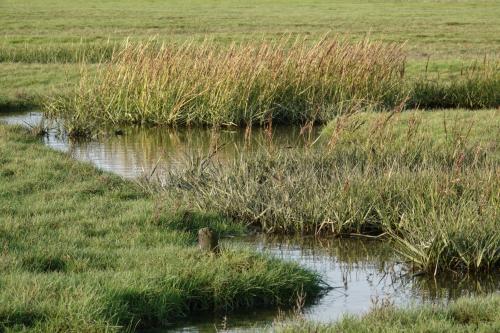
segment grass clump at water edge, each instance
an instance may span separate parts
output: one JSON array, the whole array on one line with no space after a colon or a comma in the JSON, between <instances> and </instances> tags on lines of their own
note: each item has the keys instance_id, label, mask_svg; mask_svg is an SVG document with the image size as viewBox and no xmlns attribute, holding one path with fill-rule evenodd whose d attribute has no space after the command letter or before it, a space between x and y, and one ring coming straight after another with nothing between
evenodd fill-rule
<instances>
[{"instance_id":1,"label":"grass clump at water edge","mask_svg":"<svg viewBox=\"0 0 500 333\"><path fill-rule=\"evenodd\" d=\"M203 210L212 210L248 224L256 225L267 233L295 233L343 236L361 235L376 236L389 234L399 240L400 252L413 263L416 269L434 273L442 270L477 271L498 269L500 236L498 229L498 217L500 204L498 156L498 121L498 110L472 112L468 111L417 112L376 114L359 114L338 118L310 148L282 148L270 145L267 150L255 152L245 151L228 161L208 163L189 162L183 168L170 170L163 185L164 191L178 200L186 200ZM414 246L419 257L409 249Z\"/></svg>"},{"instance_id":2,"label":"grass clump at water edge","mask_svg":"<svg viewBox=\"0 0 500 333\"><path fill-rule=\"evenodd\" d=\"M292 321L275 323L272 330L281 333L304 332L326 333L373 332L490 332L497 332L500 328L500 294L485 296L478 296L473 298L463 297L447 305L426 305L405 309L398 309L391 305L378 306L362 317L348 316L343 318L337 322L329 324L314 323L303 319Z\"/></svg>"},{"instance_id":3,"label":"grass clump at water edge","mask_svg":"<svg viewBox=\"0 0 500 333\"><path fill-rule=\"evenodd\" d=\"M306 38L284 37L280 39L233 43L224 46L210 39L202 41L189 41L182 44L166 44L154 41L144 42L127 42L113 49L110 58L95 66L82 65L80 81L69 93L48 99L44 104L46 115L63 119L71 136L88 136L93 131L104 126L132 124L178 126L235 126L270 123L301 124L308 122L325 123L339 115L361 110L389 110L407 108L494 108L500 105L498 58L489 59L464 67L460 75L448 79L406 78L406 56L402 44L391 44L365 40L353 42L345 38L331 38L327 36L314 43Z\"/></svg>"},{"instance_id":4,"label":"grass clump at water edge","mask_svg":"<svg viewBox=\"0 0 500 333\"><path fill-rule=\"evenodd\" d=\"M406 95L400 87L406 58L401 45L376 42L365 40L355 43L339 38L324 38L313 44L305 39L282 38L274 41L235 43L223 48L209 39L201 43L187 42L179 46L163 44L159 45L153 42L129 44L114 53L111 62L102 64L95 75L83 75L79 85L69 96L53 100L46 108L46 114L63 118L71 130L105 124L203 125L241 125L262 124L271 119L276 123L300 123L313 120L321 122L327 121L337 114L356 109L381 109L392 108L402 103Z\"/></svg>"}]
</instances>

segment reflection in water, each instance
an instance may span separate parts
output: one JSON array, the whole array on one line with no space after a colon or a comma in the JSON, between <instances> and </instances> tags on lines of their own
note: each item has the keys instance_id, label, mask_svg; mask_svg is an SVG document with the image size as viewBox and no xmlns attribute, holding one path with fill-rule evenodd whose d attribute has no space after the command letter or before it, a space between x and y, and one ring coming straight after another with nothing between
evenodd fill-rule
<instances>
[{"instance_id":1,"label":"reflection in water","mask_svg":"<svg viewBox=\"0 0 500 333\"><path fill-rule=\"evenodd\" d=\"M257 237L241 241L245 244L285 260L291 260L320 273L324 279L333 289L315 303L307 306L303 311L306 318L327 323L346 313L359 314L368 311L374 302L388 301L397 305L445 302L456 297L500 290L500 280L498 275L480 279L471 277L460 280L453 276L437 279L411 276L397 259L387 243L363 240L316 239L306 238L297 239ZM215 141L227 145L217 156L222 159L233 154L239 149L259 149L268 139L263 131L255 130L249 142L242 131L221 131L215 134L211 131L202 129L177 131L163 128L146 129L128 128L123 135L108 135L91 142L72 142L53 131L43 139L46 144L55 149L68 152L77 159L90 162L102 169L133 178L151 170L159 163L168 168L177 165L193 152L207 153ZM242 314L220 315L203 317L174 329L176 331L193 332L223 330L235 331L271 325L277 311L259 310ZM284 147L303 145L305 140L300 136L297 128L278 129L274 131L273 144ZM35 124L41 120L41 113L1 114L0 119L12 124Z\"/></svg>"},{"instance_id":2,"label":"reflection in water","mask_svg":"<svg viewBox=\"0 0 500 333\"><path fill-rule=\"evenodd\" d=\"M70 153L75 159L91 162L103 170L113 172L128 178L134 178L144 174L148 174L158 165L167 169L180 164L193 154L207 154L216 144L222 147L215 157L223 160L228 156L234 155L238 150L247 149L256 149L267 144L268 138L263 129L254 129L252 134L247 141L243 130L222 130L215 132L209 129L187 129L177 130L170 128L150 128L128 127L121 135L109 134L100 136L98 140L73 142L57 130L50 130L48 135L43 139L45 144L54 149ZM280 147L293 147L305 144L305 138L299 134L300 129L296 127L278 128L273 129L273 144ZM27 113L5 113L0 115L0 119L11 124L37 124L42 117L40 112L31 112Z\"/></svg>"},{"instance_id":3,"label":"reflection in water","mask_svg":"<svg viewBox=\"0 0 500 333\"><path fill-rule=\"evenodd\" d=\"M244 244L282 259L297 262L303 266L319 272L325 280L333 289L314 303L306 306L303 311L304 317L311 320L328 323L337 319L344 314L359 314L367 312L375 304L386 302L402 306L410 305L444 303L461 296L492 292L500 290L499 276L477 277L470 277L459 280L452 276L443 277L436 279L425 277L414 277L405 270L405 266L397 260L388 242L373 241L362 239L315 239L310 237L296 238L274 238L267 236L258 236L243 240ZM292 316L293 310L280 314L276 311L260 311L260 312L203 317L172 330L179 332L202 332L221 331L241 331L258 328L269 327L278 315Z\"/></svg>"}]
</instances>

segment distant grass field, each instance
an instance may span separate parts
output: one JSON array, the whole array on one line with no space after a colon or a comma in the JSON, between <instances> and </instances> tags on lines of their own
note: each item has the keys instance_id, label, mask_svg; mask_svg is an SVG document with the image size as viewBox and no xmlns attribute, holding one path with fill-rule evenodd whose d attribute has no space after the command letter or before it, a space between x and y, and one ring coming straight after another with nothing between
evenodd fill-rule
<instances>
[{"instance_id":1,"label":"distant grass field","mask_svg":"<svg viewBox=\"0 0 500 333\"><path fill-rule=\"evenodd\" d=\"M80 65L76 64L60 64L0 63L0 112L31 108L39 105L43 96L61 94L67 94L69 87L68 83L77 83L80 75Z\"/></svg>"},{"instance_id":2,"label":"distant grass field","mask_svg":"<svg viewBox=\"0 0 500 333\"><path fill-rule=\"evenodd\" d=\"M448 58L467 56L478 56L500 50L500 26L498 21L500 16L500 5L496 0L452 1L445 0L431 1L368 0L362 1L338 0L249 0L168 0L138 0L109 1L91 0L83 2L72 0L31 0L25 1L3 0L0 5L0 19L5 44L12 46L21 46L28 41L32 47L76 42L83 36L88 42L101 43L109 38L113 40L129 37L136 38L148 38L155 34L164 39L184 39L188 36L203 37L210 34L223 41L238 39L253 38L257 35L274 36L285 32L302 34L321 35L328 31L351 34L355 39L370 34L375 40L407 42L413 57L434 56Z\"/></svg>"},{"instance_id":3,"label":"distant grass field","mask_svg":"<svg viewBox=\"0 0 500 333\"><path fill-rule=\"evenodd\" d=\"M417 74L425 70L445 76L459 73L464 63L485 56L494 57L500 50L500 3L494 0L454 1L409 1L389 0L373 1L323 0L221 1L203 0L137 1L127 0L121 1L31 0L25 1L3 0L0 4L0 103L3 109L26 104L41 93L54 87L60 90L68 86L61 72L70 71L70 83L77 82L78 66L58 67L59 63L75 63L83 52L91 55L91 60L96 61L104 54L108 54L113 45L126 39L143 40L155 36L161 40L179 42L189 38L202 39L209 36L224 44L234 41L274 38L284 33L308 35L314 40L328 32L335 34L347 34L353 39L360 39L369 35L372 40L396 42L406 42L409 58L408 72ZM10 62L20 62L25 64L18 67ZM46 66L31 63L54 63Z\"/></svg>"}]
</instances>

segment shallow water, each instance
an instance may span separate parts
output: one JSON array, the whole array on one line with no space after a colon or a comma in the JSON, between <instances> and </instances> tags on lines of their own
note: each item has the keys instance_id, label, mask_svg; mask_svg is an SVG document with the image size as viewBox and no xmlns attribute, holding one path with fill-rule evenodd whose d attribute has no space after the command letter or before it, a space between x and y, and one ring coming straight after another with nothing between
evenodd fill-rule
<instances>
[{"instance_id":1,"label":"shallow water","mask_svg":"<svg viewBox=\"0 0 500 333\"><path fill-rule=\"evenodd\" d=\"M241 241L247 245L282 259L297 262L303 266L319 272L327 284L333 288L313 304L306 305L302 311L302 316L311 320L327 323L335 320L346 314L358 315L366 312L375 305L390 304L404 306L445 303L460 296L494 292L500 290L500 281L499 276L461 278L450 276L433 279L418 277L413 277L397 259L389 244L365 239L315 239L310 237L304 238L275 238L263 236L259 236ZM184 332L240 331L270 328L276 317L284 318L296 315L296 311L292 309L283 312L275 311L260 311L241 314L201 317L169 331Z\"/></svg>"},{"instance_id":2,"label":"shallow water","mask_svg":"<svg viewBox=\"0 0 500 333\"><path fill-rule=\"evenodd\" d=\"M197 154L203 156L211 152L216 145L220 148L214 158L221 159L234 154L237 150L248 149L258 149L269 144L269 138L263 129L255 129L246 141L244 132L227 129L215 132L209 129L186 129L178 130L166 128L151 128L147 129L135 127L126 128L119 136L113 133L99 136L98 140L86 141L71 141L53 125L47 136L43 136L44 143L53 149L69 153L74 158L92 163L103 170L113 172L127 178L134 178L146 174L150 174L153 169L172 168L184 162L190 155ZM299 135L301 129L297 127L278 128L273 128L272 145L279 147L294 147L303 145L315 137ZM10 124L33 125L38 124L42 118L40 111L18 113L0 113L0 120Z\"/></svg>"},{"instance_id":3,"label":"shallow water","mask_svg":"<svg viewBox=\"0 0 500 333\"><path fill-rule=\"evenodd\" d=\"M452 276L436 279L413 277L405 271L405 266L400 263L388 244L366 240L297 238L299 239L259 237L228 241L230 246L243 244L285 260L293 261L320 273L327 284L334 288L314 303L307 305L302 312L306 318L323 322L329 322L337 319L344 314L362 314L376 304L387 303L398 305L409 305L427 303L444 303L459 296L500 291L500 276L489 276L481 278L469 278L460 280ZM220 131L216 133L207 129L185 130L127 128L122 135L109 134L88 142L73 142L55 129L42 139L45 144L54 149L67 152L76 159L89 162L104 170L116 173L125 177L132 178L149 173L158 165L169 168L180 165L192 152L207 154L216 143L224 146L217 155L221 160L241 149L260 149L269 144L269 138L263 130L254 130L250 140L245 140L245 133L240 131ZM180 332L196 332L256 330L269 327L277 316L290 316L290 310L282 312L262 309L238 314L202 316L190 319L170 330ZM301 136L298 128L273 128L273 144L280 147L293 147L303 145L315 138ZM12 124L37 124L41 118L40 112L0 114L0 120Z\"/></svg>"}]
</instances>

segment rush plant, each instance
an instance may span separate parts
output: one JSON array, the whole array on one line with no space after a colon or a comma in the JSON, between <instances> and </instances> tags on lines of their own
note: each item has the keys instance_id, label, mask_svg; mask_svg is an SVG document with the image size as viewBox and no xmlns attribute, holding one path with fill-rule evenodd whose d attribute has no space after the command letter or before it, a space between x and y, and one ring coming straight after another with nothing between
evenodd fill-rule
<instances>
[{"instance_id":1,"label":"rush plant","mask_svg":"<svg viewBox=\"0 0 500 333\"><path fill-rule=\"evenodd\" d=\"M405 59L402 45L369 41L351 42L346 39L325 37L313 43L304 38L284 37L276 41L242 42L223 47L209 39L201 43L189 42L179 45L160 44L154 41L127 44L115 50L110 61L101 64L96 72L88 73L83 70L81 81L73 93L68 96L55 99L46 105L47 114L63 118L69 127L78 131L75 127L112 124L191 125L238 125L261 124L272 119L276 123L298 123L314 120L320 122L328 121L336 115L361 109L390 109L401 104L406 99L406 93L402 87Z\"/></svg>"}]
</instances>

